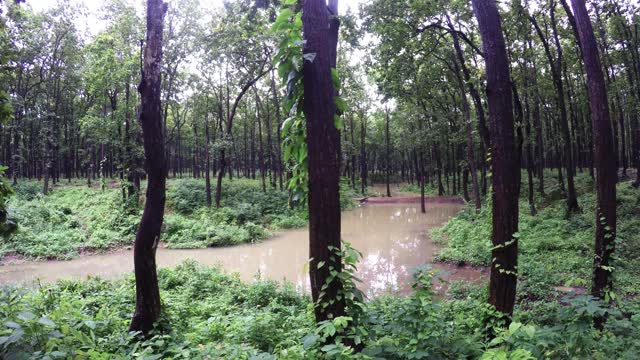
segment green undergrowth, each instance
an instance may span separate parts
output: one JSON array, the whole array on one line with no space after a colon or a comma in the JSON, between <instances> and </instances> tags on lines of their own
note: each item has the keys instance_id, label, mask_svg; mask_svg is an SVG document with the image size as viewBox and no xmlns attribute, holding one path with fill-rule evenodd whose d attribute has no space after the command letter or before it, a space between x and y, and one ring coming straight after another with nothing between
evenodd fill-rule
<instances>
[{"instance_id":1,"label":"green undergrowth","mask_svg":"<svg viewBox=\"0 0 640 360\"><path fill-rule=\"evenodd\" d=\"M418 272L414 293L405 297L387 295L369 301L365 306L362 325L366 333L364 350L358 355L341 344L322 344L318 340L322 334L334 332L346 319L341 317L317 327L313 320L313 307L308 297L297 293L290 284L283 285L257 278L252 283L244 283L235 275L228 275L215 268L203 267L189 261L173 269L160 269L159 277L164 313L156 329L147 340L139 342L127 330L135 300L134 279L130 276L122 280L110 281L93 278L83 281L64 281L36 288L4 288L0 293L0 358L13 359L345 359L631 359L640 351L640 310L639 304L621 303L617 308L607 309L587 298L575 298L562 304L555 302L539 303L525 311L516 310L514 323L505 329L485 300L486 293L472 286L453 286L447 299L435 297L430 287L431 277L428 272ZM609 316L603 332L592 329L592 316L605 313Z\"/></svg>"},{"instance_id":2,"label":"green undergrowth","mask_svg":"<svg viewBox=\"0 0 640 360\"><path fill-rule=\"evenodd\" d=\"M78 181L73 181L70 185L63 182L53 187L49 195L43 195L41 183L33 181L21 181L15 188L16 195L9 202L9 213L18 225L18 230L10 236L0 240L0 258L5 254L16 254L31 258L54 259L66 259L75 257L84 252L102 251L115 247L132 245L143 205L121 200L121 190L116 182L102 190L98 187L90 188ZM167 202L162 239L170 248L201 248L249 243L270 237L273 231L306 226L308 216L305 206L290 209L288 193L268 187L264 193L259 181L246 179L224 180L220 209L206 207L205 183L203 179L170 179L167 186ZM352 206L351 192L345 186L341 198L344 210Z\"/></svg>"},{"instance_id":3,"label":"green undergrowth","mask_svg":"<svg viewBox=\"0 0 640 360\"><path fill-rule=\"evenodd\" d=\"M421 188L419 184L415 183L411 184L404 184L400 186L399 191L404 192L419 194L421 193ZM436 185L432 183L426 183L425 186L425 195L431 196L435 196L438 195L438 190L437 185Z\"/></svg>"},{"instance_id":4,"label":"green undergrowth","mask_svg":"<svg viewBox=\"0 0 640 360\"><path fill-rule=\"evenodd\" d=\"M70 258L76 256L83 250L99 250L130 243L134 236L139 219L139 211L123 205L118 188L103 191L77 186L56 188L47 196L41 195L39 184L25 182L16 187L16 196L10 200L8 209L18 225L18 231L7 238L0 241L5 252L10 251L29 257L40 258Z\"/></svg>"},{"instance_id":5,"label":"green undergrowth","mask_svg":"<svg viewBox=\"0 0 640 360\"><path fill-rule=\"evenodd\" d=\"M548 176L547 181L552 184L546 188L547 196L541 199L536 191L538 214L532 217L526 197L526 187L521 190L519 230L519 294L521 298L541 299L549 296L553 286L590 287L594 252L595 212L596 197L592 178L585 174L580 174L576 179L578 201L582 211L567 218L564 200L556 187L553 179ZM431 232L432 237L444 246L437 258L439 261L482 266L489 266L491 258L491 217L490 204L484 204L482 211L477 215L471 205L442 227ZM640 191L632 187L630 182L620 182L617 187L618 219L618 233L614 277L616 292L620 295L636 295L640 288L640 259L637 255L640 251L640 219L637 212L640 207Z\"/></svg>"}]
</instances>

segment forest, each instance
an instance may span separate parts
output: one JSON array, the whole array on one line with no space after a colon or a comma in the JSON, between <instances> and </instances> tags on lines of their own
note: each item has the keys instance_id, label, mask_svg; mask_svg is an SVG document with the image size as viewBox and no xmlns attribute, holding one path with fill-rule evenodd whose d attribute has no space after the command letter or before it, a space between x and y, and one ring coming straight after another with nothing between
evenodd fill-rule
<instances>
[{"instance_id":1,"label":"forest","mask_svg":"<svg viewBox=\"0 0 640 360\"><path fill-rule=\"evenodd\" d=\"M0 359L515 359L638 359L640 353L640 3L627 0L0 0Z\"/></svg>"}]
</instances>

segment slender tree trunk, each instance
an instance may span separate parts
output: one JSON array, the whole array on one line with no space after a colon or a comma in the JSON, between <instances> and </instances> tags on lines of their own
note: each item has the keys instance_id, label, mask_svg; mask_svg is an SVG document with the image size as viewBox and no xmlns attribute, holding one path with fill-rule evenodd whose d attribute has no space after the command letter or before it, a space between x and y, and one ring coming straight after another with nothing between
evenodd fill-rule
<instances>
[{"instance_id":1,"label":"slender tree trunk","mask_svg":"<svg viewBox=\"0 0 640 360\"><path fill-rule=\"evenodd\" d=\"M566 202L568 214L579 211L575 189L573 174L573 166L572 146L566 108L564 89L561 72L563 59L562 54L562 47L560 46L555 17L555 1L551 0L551 22L557 54L557 60L555 60L551 54L548 42L534 17L529 17L541 40L550 65L553 80L556 91L556 100L560 113L560 123L562 139L564 144L563 154L567 175L567 185Z\"/></svg>"},{"instance_id":2,"label":"slender tree trunk","mask_svg":"<svg viewBox=\"0 0 640 360\"><path fill-rule=\"evenodd\" d=\"M205 169L205 181L206 201L207 207L211 208L212 204L211 187L211 178L210 180L211 175L210 146L210 140L209 123L208 116L205 116L205 154L206 158Z\"/></svg>"},{"instance_id":3,"label":"slender tree trunk","mask_svg":"<svg viewBox=\"0 0 640 360\"><path fill-rule=\"evenodd\" d=\"M439 145L435 142L432 147L433 149L433 153L435 157L436 161L436 167L438 187L438 195L442 197L445 193L445 192L442 180L442 163L440 154Z\"/></svg>"},{"instance_id":4,"label":"slender tree trunk","mask_svg":"<svg viewBox=\"0 0 640 360\"><path fill-rule=\"evenodd\" d=\"M360 165L361 175L360 173L361 181L361 194L364 195L366 191L367 183L367 165L366 142L366 115L362 115L361 119L360 140Z\"/></svg>"},{"instance_id":5,"label":"slender tree trunk","mask_svg":"<svg viewBox=\"0 0 640 360\"><path fill-rule=\"evenodd\" d=\"M266 171L264 155L263 145L262 124L260 110L262 106L259 96L256 89L254 88L256 100L256 120L258 127L258 159L260 170L261 177L262 187L263 192L266 192L266 184L265 173Z\"/></svg>"},{"instance_id":6,"label":"slender tree trunk","mask_svg":"<svg viewBox=\"0 0 640 360\"><path fill-rule=\"evenodd\" d=\"M514 307L517 281L517 268L518 240L514 235L518 230L519 159L514 137L514 123L511 84L507 54L499 13L494 0L472 0L474 12L478 22L482 39L486 66L487 85L486 89L490 116L490 127L492 174L493 189L492 196L492 224L493 260L490 277L489 302L499 311L511 316Z\"/></svg>"},{"instance_id":7,"label":"slender tree trunk","mask_svg":"<svg viewBox=\"0 0 640 360\"><path fill-rule=\"evenodd\" d=\"M596 41L590 19L585 5L584 0L571 0L583 49L583 54L588 83L588 89L593 128L594 149L594 160L596 171L596 188L597 196L595 246L594 269L594 280L592 286L592 295L599 298L605 298L606 292L612 290L612 281L609 268L611 256L614 251L617 219L616 208L616 186L617 170L610 158L613 148L613 136L611 132L607 93ZM596 326L602 328L603 319L596 319Z\"/></svg>"},{"instance_id":8,"label":"slender tree trunk","mask_svg":"<svg viewBox=\"0 0 640 360\"><path fill-rule=\"evenodd\" d=\"M464 88L464 84L460 76L458 70L455 75L458 82L458 85L462 102L462 108L465 122L466 136L466 153L469 166L469 171L471 175L471 179L476 211L481 210L481 199L477 173L477 167L475 159L474 142L473 138L472 125L469 102L468 102ZM465 197L468 198L468 191L466 185L468 181L468 174L465 170L464 176L465 192ZM452 57L455 71L458 69L458 64L454 57Z\"/></svg>"},{"instance_id":9,"label":"slender tree trunk","mask_svg":"<svg viewBox=\"0 0 640 360\"><path fill-rule=\"evenodd\" d=\"M276 89L274 72L275 71L271 70L271 90L273 95L274 101L274 105L276 113L277 137L277 146L276 157L278 177L279 187L281 191L284 189L284 184L283 177L284 169L282 161L282 153L280 149L282 148L281 131L281 124L282 118L280 112L280 105L278 93L277 89Z\"/></svg>"},{"instance_id":10,"label":"slender tree trunk","mask_svg":"<svg viewBox=\"0 0 640 360\"><path fill-rule=\"evenodd\" d=\"M153 328L154 323L158 320L161 310L161 305L157 275L155 258L157 246L159 242L165 206L165 190L167 170L165 158L165 135L162 121L161 98L161 73L164 15L168 6L161 0L147 0L147 28L146 47L144 53L144 75L138 88L141 95L141 102L140 121L143 132L148 182L145 206L136 237L134 248L134 263L136 282L136 307L130 326L130 331L141 331L146 334Z\"/></svg>"},{"instance_id":11,"label":"slender tree trunk","mask_svg":"<svg viewBox=\"0 0 640 360\"><path fill-rule=\"evenodd\" d=\"M355 144L355 122L354 117L355 116L351 115L350 128L351 143L352 145L350 149L351 155L351 185L352 189L356 190L356 178L357 160Z\"/></svg>"},{"instance_id":12,"label":"slender tree trunk","mask_svg":"<svg viewBox=\"0 0 640 360\"><path fill-rule=\"evenodd\" d=\"M386 187L387 197L391 197L390 186L391 159L390 158L390 136L389 132L390 122L389 111L387 107L386 112L385 134L386 150Z\"/></svg>"},{"instance_id":13,"label":"slender tree trunk","mask_svg":"<svg viewBox=\"0 0 640 360\"><path fill-rule=\"evenodd\" d=\"M529 97L529 92L528 88L529 82L529 78L528 74L525 74L524 104L525 108L524 114L525 118L526 148L525 148L527 165L528 187L528 201L531 215L535 216L537 213L535 205L534 190L534 161L532 144L533 138L531 129ZM524 71L528 72L527 67Z\"/></svg>"}]
</instances>

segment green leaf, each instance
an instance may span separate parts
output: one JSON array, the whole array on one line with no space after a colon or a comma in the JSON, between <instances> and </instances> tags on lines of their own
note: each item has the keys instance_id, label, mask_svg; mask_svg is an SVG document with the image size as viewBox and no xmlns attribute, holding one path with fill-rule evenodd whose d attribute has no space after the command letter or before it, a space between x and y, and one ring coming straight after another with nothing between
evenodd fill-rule
<instances>
[{"instance_id":1,"label":"green leaf","mask_svg":"<svg viewBox=\"0 0 640 360\"><path fill-rule=\"evenodd\" d=\"M337 93L340 93L341 85L340 77L336 68L331 68L331 74L333 86Z\"/></svg>"},{"instance_id":2,"label":"green leaf","mask_svg":"<svg viewBox=\"0 0 640 360\"><path fill-rule=\"evenodd\" d=\"M20 319L25 321L29 321L35 318L36 317L33 313L29 312L22 312L17 315L17 317Z\"/></svg>"},{"instance_id":3,"label":"green leaf","mask_svg":"<svg viewBox=\"0 0 640 360\"><path fill-rule=\"evenodd\" d=\"M38 321L38 323L42 324L42 325L54 327L55 325L55 324L52 320L48 318L43 316Z\"/></svg>"},{"instance_id":4,"label":"green leaf","mask_svg":"<svg viewBox=\"0 0 640 360\"><path fill-rule=\"evenodd\" d=\"M339 96L334 97L334 99L337 109L339 113L345 113L348 109L348 104Z\"/></svg>"},{"instance_id":5,"label":"green leaf","mask_svg":"<svg viewBox=\"0 0 640 360\"><path fill-rule=\"evenodd\" d=\"M302 340L304 349L306 350L314 346L320 337L321 336L313 334L309 334L305 336L304 336Z\"/></svg>"}]
</instances>

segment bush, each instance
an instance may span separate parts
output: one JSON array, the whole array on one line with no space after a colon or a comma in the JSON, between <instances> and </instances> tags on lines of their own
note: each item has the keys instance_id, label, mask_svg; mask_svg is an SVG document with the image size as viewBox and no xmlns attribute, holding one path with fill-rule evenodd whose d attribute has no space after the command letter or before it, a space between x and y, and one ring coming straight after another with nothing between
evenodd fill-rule
<instances>
[{"instance_id":1,"label":"bush","mask_svg":"<svg viewBox=\"0 0 640 360\"><path fill-rule=\"evenodd\" d=\"M15 252L24 256L40 258L68 258L76 256L82 249L102 250L133 242L141 214L141 208L129 201L122 201L120 189L96 190L84 186L64 185L58 186L50 195L44 196L39 193L40 185L36 182L20 182L20 195L13 198L8 205L8 210L19 225L14 234L0 241L0 254ZM168 181L167 201L162 238L171 248L204 248L210 246L224 246L257 241L271 236L267 228L275 229L301 227L306 225L304 210L289 210L287 193L269 188L265 194L257 181L241 179L224 184L223 208L209 209L205 207L204 181L191 179Z\"/></svg>"},{"instance_id":2,"label":"bush","mask_svg":"<svg viewBox=\"0 0 640 360\"><path fill-rule=\"evenodd\" d=\"M62 281L54 285L31 288L1 288L0 297L0 358L40 359L51 358L124 359L204 359L328 359L327 350L337 348L332 343L325 347L320 343L310 298L296 293L291 284L280 285L274 282L257 279L250 284L241 282L237 275L228 275L215 268L208 268L187 261L175 269L160 269L158 275L163 302L163 314L156 330L143 341L127 331L135 299L135 284L132 275L114 282L93 278L86 281ZM440 359L480 358L485 359L634 359L640 350L640 303L621 301L613 307L586 297L576 297L558 301L531 302L526 309L516 308L512 325L504 327L500 316L481 298L473 296L445 301L436 297L431 289L429 273L422 272L415 284L415 292L405 297L387 295L372 300L365 306L362 326L366 334L362 356L347 349L343 359L417 359L421 358ZM604 331L596 331L592 325L593 316L608 316Z\"/></svg>"},{"instance_id":3,"label":"bush","mask_svg":"<svg viewBox=\"0 0 640 360\"><path fill-rule=\"evenodd\" d=\"M34 199L39 195L42 194L42 186L39 182L35 181L20 181L13 187L16 197L26 201L30 201Z\"/></svg>"},{"instance_id":4,"label":"bush","mask_svg":"<svg viewBox=\"0 0 640 360\"><path fill-rule=\"evenodd\" d=\"M569 286L577 285L581 286L590 283L593 263L596 201L592 180L586 175L581 175L576 178L576 186L582 192L577 199L583 211L567 218L564 199L547 198L539 199L537 216L531 216L526 198L520 198L519 241L519 297L524 298L545 298L552 295L552 286L560 285ZM478 215L470 205L442 227L431 232L432 238L445 246L435 259L460 264L489 266L491 258L491 204L486 204ZM631 295L638 294L640 290L640 258L634 255L640 251L640 240L637 236L640 231L640 222L637 217L636 210L640 205L640 190L633 188L629 182L617 184L618 208L618 228L616 251L617 260L614 274L618 295Z\"/></svg>"}]
</instances>

